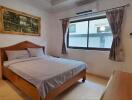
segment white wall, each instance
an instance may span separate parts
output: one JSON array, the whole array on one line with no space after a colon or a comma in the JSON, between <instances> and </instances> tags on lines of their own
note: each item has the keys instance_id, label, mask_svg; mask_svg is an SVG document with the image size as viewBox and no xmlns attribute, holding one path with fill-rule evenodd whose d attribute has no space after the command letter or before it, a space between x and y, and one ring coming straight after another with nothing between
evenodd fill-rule
<instances>
[{"instance_id":1,"label":"white wall","mask_svg":"<svg viewBox=\"0 0 132 100\"><path fill-rule=\"evenodd\" d=\"M21 11L26 13L29 14L36 16L41 17L41 36L31 36L17 35L1 34L0 35L0 47L3 47L17 43L21 41L27 40L37 43L35 44L45 45L47 47L48 45L50 29L50 23L52 20L52 16L47 12L43 10L41 10L33 6L26 2L26 0L0 0L0 5L10 8L11 8L15 10Z\"/></svg>"},{"instance_id":2,"label":"white wall","mask_svg":"<svg viewBox=\"0 0 132 100\"><path fill-rule=\"evenodd\" d=\"M50 54L58 56L62 56L61 53L62 40L62 36L61 21L58 20L61 18L63 18L76 15L75 14L75 12L83 11L84 10L93 9L99 11L105 9L111 8L126 4L126 3L130 3L131 5L128 9L126 14L125 15L123 29L123 41L125 53L125 62L114 62L108 59L109 52L102 51L86 50L80 50L68 49L68 55L66 56L65 57L73 59L81 60L87 63L88 65L88 70L91 74L92 73L104 76L110 76L113 70L121 70L129 72L132 72L132 54L131 49L132 51L132 45L131 47L132 40L129 35L132 31L132 23L131 25L132 19L132 1L130 0L97 0L100 2L93 3L89 5L82 7L80 7L67 11L54 14L55 17L53 22L52 23L52 28L53 32L51 32L50 37L51 40L53 40L49 42L50 46Z\"/></svg>"}]
</instances>

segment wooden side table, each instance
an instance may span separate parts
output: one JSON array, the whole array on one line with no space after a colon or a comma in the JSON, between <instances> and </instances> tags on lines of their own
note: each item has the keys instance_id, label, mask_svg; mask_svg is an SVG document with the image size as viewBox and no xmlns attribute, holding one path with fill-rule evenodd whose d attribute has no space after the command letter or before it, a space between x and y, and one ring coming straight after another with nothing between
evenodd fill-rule
<instances>
[{"instance_id":1,"label":"wooden side table","mask_svg":"<svg viewBox=\"0 0 132 100\"><path fill-rule=\"evenodd\" d=\"M117 71L116 72L115 71L111 77L110 81L109 81L105 92L101 99L102 100L132 100L132 74L130 73L123 72Z\"/></svg>"},{"instance_id":2,"label":"wooden side table","mask_svg":"<svg viewBox=\"0 0 132 100\"><path fill-rule=\"evenodd\" d=\"M1 56L1 49L0 51L0 79L2 79L2 67Z\"/></svg>"}]
</instances>

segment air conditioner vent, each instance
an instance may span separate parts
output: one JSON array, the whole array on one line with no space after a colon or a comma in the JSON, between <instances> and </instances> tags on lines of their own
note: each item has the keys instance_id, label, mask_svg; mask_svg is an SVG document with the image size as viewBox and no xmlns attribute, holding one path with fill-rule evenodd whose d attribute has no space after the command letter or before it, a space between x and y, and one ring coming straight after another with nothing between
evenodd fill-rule
<instances>
[{"instance_id":1,"label":"air conditioner vent","mask_svg":"<svg viewBox=\"0 0 132 100\"><path fill-rule=\"evenodd\" d=\"M84 11L76 13L78 15L82 15L87 14L92 12L92 10L86 10L88 11Z\"/></svg>"},{"instance_id":2,"label":"air conditioner vent","mask_svg":"<svg viewBox=\"0 0 132 100\"><path fill-rule=\"evenodd\" d=\"M76 4L78 6L86 5L87 4L92 3L98 0L79 0L81 1L77 1Z\"/></svg>"}]
</instances>

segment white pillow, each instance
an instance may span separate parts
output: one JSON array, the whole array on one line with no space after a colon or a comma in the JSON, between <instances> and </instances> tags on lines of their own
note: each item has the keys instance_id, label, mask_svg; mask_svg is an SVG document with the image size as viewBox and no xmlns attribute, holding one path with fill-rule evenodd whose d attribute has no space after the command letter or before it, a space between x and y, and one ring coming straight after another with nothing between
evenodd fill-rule
<instances>
[{"instance_id":1,"label":"white pillow","mask_svg":"<svg viewBox=\"0 0 132 100\"><path fill-rule=\"evenodd\" d=\"M31 58L32 57L39 57L44 56L44 53L43 48L28 48L28 50Z\"/></svg>"},{"instance_id":2,"label":"white pillow","mask_svg":"<svg viewBox=\"0 0 132 100\"><path fill-rule=\"evenodd\" d=\"M8 58L8 60L21 59L29 58L29 54L27 50L19 50L13 51L15 50L11 51L8 51L7 49L6 53Z\"/></svg>"}]
</instances>

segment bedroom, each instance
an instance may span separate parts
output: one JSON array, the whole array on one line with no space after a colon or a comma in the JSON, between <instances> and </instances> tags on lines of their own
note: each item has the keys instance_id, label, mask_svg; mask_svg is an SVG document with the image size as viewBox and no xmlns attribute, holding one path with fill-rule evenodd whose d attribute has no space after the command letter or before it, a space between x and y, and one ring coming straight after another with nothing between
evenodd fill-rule
<instances>
[{"instance_id":1,"label":"bedroom","mask_svg":"<svg viewBox=\"0 0 132 100\"><path fill-rule=\"evenodd\" d=\"M50 0L43 0L45 1L40 0L36 2L35 0L0 0L0 5L15 10L27 13L28 14L36 16L41 17L41 36L16 35L8 34L0 34L0 47L6 47L19 43L23 41L29 41L34 43L38 45L45 46L46 48L46 52L48 55L65 58L77 60L80 60L84 62L88 65L88 68L87 73L89 73L93 75L104 77L110 77L114 70L123 71L131 73L132 73L132 69L131 67L132 63L131 61L132 55L131 51L132 47L130 46L129 46L131 42L131 38L130 34L132 31L131 24L132 10L132 6L131 8L132 1L130 0L113 0L115 1L107 0L100 0L80 6L77 7L68 1L62 2L60 1L62 0L57 0L54 5L56 6L52 7L48 4ZM118 62L109 60L109 51L92 50L67 48L68 55L63 55L61 54L62 46L63 35L62 28L62 24L60 20L58 19L61 19L71 17L76 15L76 13L88 10L99 11L100 11L112 8L119 7L126 4L130 4L125 14L124 21L122 29L124 52L125 50L125 61L123 62ZM57 1L61 2L58 4ZM78 0L73 0L76 1Z\"/></svg>"}]
</instances>

